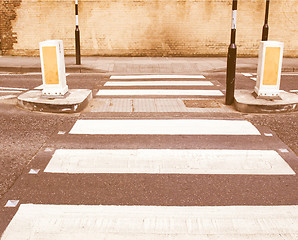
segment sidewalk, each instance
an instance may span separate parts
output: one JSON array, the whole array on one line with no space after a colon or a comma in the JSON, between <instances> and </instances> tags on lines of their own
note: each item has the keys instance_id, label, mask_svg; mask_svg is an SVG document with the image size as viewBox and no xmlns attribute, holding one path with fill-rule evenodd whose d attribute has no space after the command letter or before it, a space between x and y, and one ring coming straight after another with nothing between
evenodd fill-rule
<instances>
[{"instance_id":1,"label":"sidewalk","mask_svg":"<svg viewBox=\"0 0 298 240\"><path fill-rule=\"evenodd\" d=\"M89 73L87 72L99 73L138 74L136 73L149 74L162 74L181 73L195 74L205 72L226 72L226 57L196 57L192 58L180 57L104 57L82 57L81 59L82 65L75 65L75 56L70 57L65 57L66 67L66 72L73 73ZM40 72L41 70L39 57L7 56L0 56L0 72L18 72L22 73L29 72ZM256 58L237 58L237 71L246 72L257 72L258 59ZM282 70L284 72L298 72L298 58L284 58Z\"/></svg>"}]
</instances>

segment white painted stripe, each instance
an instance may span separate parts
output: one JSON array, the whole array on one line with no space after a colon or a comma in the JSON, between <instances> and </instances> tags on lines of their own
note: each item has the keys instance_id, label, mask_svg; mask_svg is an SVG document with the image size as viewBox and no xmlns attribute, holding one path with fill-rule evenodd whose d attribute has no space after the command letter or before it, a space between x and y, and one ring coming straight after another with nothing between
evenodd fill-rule
<instances>
[{"instance_id":1,"label":"white painted stripe","mask_svg":"<svg viewBox=\"0 0 298 240\"><path fill-rule=\"evenodd\" d=\"M251 77L250 79L254 81L257 81L257 78Z\"/></svg>"},{"instance_id":2,"label":"white painted stripe","mask_svg":"<svg viewBox=\"0 0 298 240\"><path fill-rule=\"evenodd\" d=\"M206 78L202 75L115 75L110 77L111 80L132 79L204 79Z\"/></svg>"},{"instance_id":3,"label":"white painted stripe","mask_svg":"<svg viewBox=\"0 0 298 240\"><path fill-rule=\"evenodd\" d=\"M253 75L249 73L243 73L241 74L247 77L252 77Z\"/></svg>"},{"instance_id":4,"label":"white painted stripe","mask_svg":"<svg viewBox=\"0 0 298 240\"><path fill-rule=\"evenodd\" d=\"M0 93L20 93L23 91L17 90L0 90Z\"/></svg>"},{"instance_id":5,"label":"white painted stripe","mask_svg":"<svg viewBox=\"0 0 298 240\"><path fill-rule=\"evenodd\" d=\"M236 29L237 17L237 10L233 10L232 13L232 24L231 29Z\"/></svg>"},{"instance_id":6,"label":"white painted stripe","mask_svg":"<svg viewBox=\"0 0 298 240\"><path fill-rule=\"evenodd\" d=\"M11 76L15 76L26 75L41 75L41 73L0 73L0 76L9 76L7 75Z\"/></svg>"},{"instance_id":7,"label":"white painted stripe","mask_svg":"<svg viewBox=\"0 0 298 240\"><path fill-rule=\"evenodd\" d=\"M30 75L28 76L33 75L31 76L38 75L42 75L42 73L38 72L31 72L29 73L0 73L0 76L15 76L26 75ZM66 76L68 76L71 74L67 73L66 72Z\"/></svg>"},{"instance_id":8,"label":"white painted stripe","mask_svg":"<svg viewBox=\"0 0 298 240\"><path fill-rule=\"evenodd\" d=\"M33 72L29 73L24 73L21 75L42 75L42 73L38 72Z\"/></svg>"},{"instance_id":9,"label":"white painted stripe","mask_svg":"<svg viewBox=\"0 0 298 240\"><path fill-rule=\"evenodd\" d=\"M8 200L5 206L3 207L16 207L18 205L19 201L20 200Z\"/></svg>"},{"instance_id":10,"label":"white painted stripe","mask_svg":"<svg viewBox=\"0 0 298 240\"><path fill-rule=\"evenodd\" d=\"M298 76L298 73L283 73L280 75L289 76Z\"/></svg>"},{"instance_id":11,"label":"white painted stripe","mask_svg":"<svg viewBox=\"0 0 298 240\"><path fill-rule=\"evenodd\" d=\"M290 90L291 93L298 93L298 90Z\"/></svg>"},{"instance_id":12,"label":"white painted stripe","mask_svg":"<svg viewBox=\"0 0 298 240\"><path fill-rule=\"evenodd\" d=\"M150 96L160 95L167 96L187 96L223 96L224 94L219 90L183 90L155 89L146 89L148 90L142 89L121 89L117 90L111 89L103 89L98 91L96 95L99 96L145 96L143 95Z\"/></svg>"},{"instance_id":13,"label":"white painted stripe","mask_svg":"<svg viewBox=\"0 0 298 240\"><path fill-rule=\"evenodd\" d=\"M34 88L34 89L38 90L42 90L43 89L43 85L41 85Z\"/></svg>"},{"instance_id":14,"label":"white painted stripe","mask_svg":"<svg viewBox=\"0 0 298 240\"><path fill-rule=\"evenodd\" d=\"M46 168L44 172L59 173L138 173L161 174L244 174L267 175L295 175L295 173L277 152L272 150L225 150L209 149L211 150L185 149L181 150L177 149L141 149L133 150L129 149L125 150L121 149L106 149L102 150L96 149L60 149L55 151L53 156Z\"/></svg>"},{"instance_id":15,"label":"white painted stripe","mask_svg":"<svg viewBox=\"0 0 298 240\"><path fill-rule=\"evenodd\" d=\"M84 239L93 240L121 240L136 239L147 240L151 239L160 240L179 240L183 239L190 240L212 240L210 239L235 240L297 240L298 218L298 205L278 206L138 206L72 205L47 205L21 204L16 214L5 231L1 239L5 240L28 239L35 240L40 239L47 240L58 239L60 240L65 239L80 240Z\"/></svg>"},{"instance_id":16,"label":"white painted stripe","mask_svg":"<svg viewBox=\"0 0 298 240\"><path fill-rule=\"evenodd\" d=\"M79 26L79 22L78 15L76 15L76 26Z\"/></svg>"},{"instance_id":17,"label":"white painted stripe","mask_svg":"<svg viewBox=\"0 0 298 240\"><path fill-rule=\"evenodd\" d=\"M0 96L0 100L11 99L11 98L15 98L18 96L12 95L7 95L3 96Z\"/></svg>"},{"instance_id":18,"label":"white painted stripe","mask_svg":"<svg viewBox=\"0 0 298 240\"><path fill-rule=\"evenodd\" d=\"M249 121L235 120L216 120L194 119L185 119L157 120L158 119L150 120L144 120L140 119L138 120L78 120L70 131L70 134L150 134L173 135L187 134L190 135L260 135L260 133Z\"/></svg>"},{"instance_id":19,"label":"white painted stripe","mask_svg":"<svg viewBox=\"0 0 298 240\"><path fill-rule=\"evenodd\" d=\"M10 90L14 91L12 90L21 91L25 91L29 90L25 88L20 88L6 87L0 87L0 91L3 90Z\"/></svg>"},{"instance_id":20,"label":"white painted stripe","mask_svg":"<svg viewBox=\"0 0 298 240\"><path fill-rule=\"evenodd\" d=\"M214 84L209 81L109 81L105 83L104 86L214 86L212 85Z\"/></svg>"}]
</instances>

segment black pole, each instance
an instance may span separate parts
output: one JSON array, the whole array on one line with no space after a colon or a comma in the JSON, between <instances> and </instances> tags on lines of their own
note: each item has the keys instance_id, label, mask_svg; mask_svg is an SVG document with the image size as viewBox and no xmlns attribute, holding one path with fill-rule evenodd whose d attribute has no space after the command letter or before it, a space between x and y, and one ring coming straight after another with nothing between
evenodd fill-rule
<instances>
[{"instance_id":1,"label":"black pole","mask_svg":"<svg viewBox=\"0 0 298 240\"><path fill-rule=\"evenodd\" d=\"M81 64L80 47L80 34L78 20L78 0L75 0L75 10L76 20L75 37L75 43L76 59L76 64L79 65Z\"/></svg>"},{"instance_id":2,"label":"black pole","mask_svg":"<svg viewBox=\"0 0 298 240\"><path fill-rule=\"evenodd\" d=\"M227 64L226 85L226 94L225 105L229 105L233 104L234 98L235 81L236 61L236 54L237 50L235 42L236 40L236 28L237 8L237 0L233 0L232 12L232 17L231 38L231 42L228 49Z\"/></svg>"},{"instance_id":3,"label":"black pole","mask_svg":"<svg viewBox=\"0 0 298 240\"><path fill-rule=\"evenodd\" d=\"M270 0L266 0L266 5L265 20L262 33L262 41L267 41L268 39L269 27L268 23L269 7Z\"/></svg>"}]
</instances>

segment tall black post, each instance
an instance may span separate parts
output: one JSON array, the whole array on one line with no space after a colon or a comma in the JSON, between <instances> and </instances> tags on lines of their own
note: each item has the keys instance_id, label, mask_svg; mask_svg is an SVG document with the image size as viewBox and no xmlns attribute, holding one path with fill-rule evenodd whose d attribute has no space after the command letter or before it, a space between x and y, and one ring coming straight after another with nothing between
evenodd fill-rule
<instances>
[{"instance_id":1,"label":"tall black post","mask_svg":"<svg viewBox=\"0 0 298 240\"><path fill-rule=\"evenodd\" d=\"M225 105L229 105L233 104L234 98L235 81L236 61L236 54L237 50L235 42L236 40L236 29L237 9L237 0L233 0L232 11L232 17L231 38L231 42L228 49L227 64L226 85L226 94Z\"/></svg>"},{"instance_id":2,"label":"tall black post","mask_svg":"<svg viewBox=\"0 0 298 240\"><path fill-rule=\"evenodd\" d=\"M269 8L270 0L266 0L266 5L265 20L262 33L262 41L267 41L268 39L269 27L268 22Z\"/></svg>"},{"instance_id":3,"label":"tall black post","mask_svg":"<svg viewBox=\"0 0 298 240\"><path fill-rule=\"evenodd\" d=\"M81 64L80 47L80 35L78 19L78 0L75 0L75 10L76 20L75 37L75 43L76 59L76 64L79 65Z\"/></svg>"}]
</instances>

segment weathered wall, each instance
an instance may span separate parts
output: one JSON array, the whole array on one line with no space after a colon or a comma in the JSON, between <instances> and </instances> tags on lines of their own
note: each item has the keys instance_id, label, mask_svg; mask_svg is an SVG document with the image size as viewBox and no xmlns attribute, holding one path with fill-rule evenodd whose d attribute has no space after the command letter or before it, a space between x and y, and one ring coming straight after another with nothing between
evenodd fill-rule
<instances>
[{"instance_id":1,"label":"weathered wall","mask_svg":"<svg viewBox=\"0 0 298 240\"><path fill-rule=\"evenodd\" d=\"M13 27L12 24L14 20L15 20L17 16L16 12L16 8L20 6L21 0L17 0L11 1L0 0L0 54L4 54L7 53L7 50L13 49L13 44L17 42L17 39L16 32L13 31Z\"/></svg>"},{"instance_id":2,"label":"weathered wall","mask_svg":"<svg viewBox=\"0 0 298 240\"><path fill-rule=\"evenodd\" d=\"M231 17L231 8L232 0L79 0L79 18L81 38L81 54L86 55L134 56L175 56L226 55L230 39ZM74 31L75 27L74 0L1 0L1 23L0 28L1 32L1 46L3 54L33 55L38 53L38 42L49 39L63 39L66 54L74 54ZM285 56L298 57L298 30L297 26L298 18L298 0L270 0L269 27L269 40L281 41L285 43ZM258 54L258 48L261 37L264 20L265 0L238 0L237 39L238 54L249 56Z\"/></svg>"}]
</instances>

